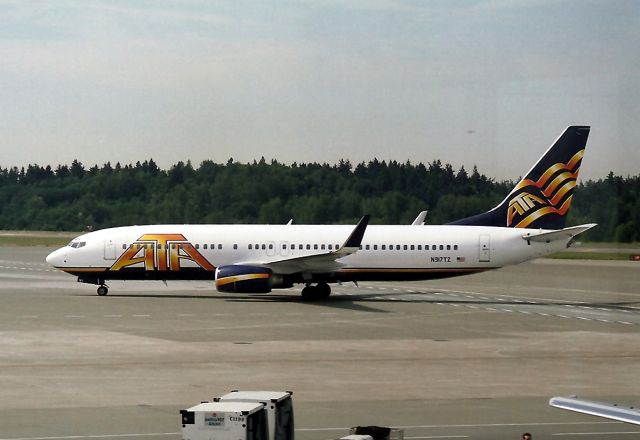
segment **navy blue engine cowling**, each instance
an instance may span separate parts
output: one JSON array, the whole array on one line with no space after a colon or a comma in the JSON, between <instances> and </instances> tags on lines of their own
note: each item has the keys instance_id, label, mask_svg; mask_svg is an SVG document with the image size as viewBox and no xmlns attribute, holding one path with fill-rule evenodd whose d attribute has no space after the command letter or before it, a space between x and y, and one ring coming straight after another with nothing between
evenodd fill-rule
<instances>
[{"instance_id":1,"label":"navy blue engine cowling","mask_svg":"<svg viewBox=\"0 0 640 440\"><path fill-rule=\"evenodd\" d=\"M271 292L272 285L271 281L272 273L270 269L262 267L241 265L229 265L216 268L215 275L215 284L218 291L229 293L267 293Z\"/></svg>"}]
</instances>

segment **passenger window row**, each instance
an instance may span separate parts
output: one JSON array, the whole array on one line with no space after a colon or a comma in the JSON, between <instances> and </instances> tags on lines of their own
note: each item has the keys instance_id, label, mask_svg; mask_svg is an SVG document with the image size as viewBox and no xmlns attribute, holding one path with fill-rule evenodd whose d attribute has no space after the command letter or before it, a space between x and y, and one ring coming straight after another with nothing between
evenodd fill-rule
<instances>
[{"instance_id":1,"label":"passenger window row","mask_svg":"<svg viewBox=\"0 0 640 440\"><path fill-rule=\"evenodd\" d=\"M165 249L169 248L169 246L173 249L178 249L191 248L200 249L200 244L191 245L190 243L172 243L164 246ZM146 248L150 249L154 248L154 244L146 243L147 244L135 243L131 245L135 249L141 249ZM210 247L211 250L217 249L222 251L223 247L223 244L205 244L202 245L203 249L207 249ZM155 247L160 250L163 249L163 245L159 243ZM123 243L122 249L127 249L128 245ZM237 249L237 244L234 244L234 249Z\"/></svg>"},{"instance_id":2,"label":"passenger window row","mask_svg":"<svg viewBox=\"0 0 640 440\"><path fill-rule=\"evenodd\" d=\"M360 249L369 250L412 250L412 251L416 250L420 251L423 250L423 245L420 244L416 245L410 245L388 244L390 245L382 244L381 245L375 244L366 244L360 246ZM437 245L424 245L424 251L435 250L458 250L458 244L452 245L442 245L444 244Z\"/></svg>"},{"instance_id":3,"label":"passenger window row","mask_svg":"<svg viewBox=\"0 0 640 440\"><path fill-rule=\"evenodd\" d=\"M421 245L379 244L366 244L360 246L360 250L402 250L421 251L438 250L443 251L458 250L458 244L453 245L449 244L445 245L441 244L437 245ZM282 243L280 247L284 250L290 249L291 250L337 250L341 247L337 244L292 244ZM247 250L273 250L275 247L275 243L263 244L247 244ZM169 245L164 245L165 249L171 246L171 249L187 249L193 247L200 250L200 244L192 245L188 243L172 243ZM223 250L223 244L202 244L203 250ZM146 244L136 243L132 245L134 249L153 248L154 244ZM84 246L86 242L73 242L68 245L75 248ZM156 244L158 250L164 249L162 244ZM232 249L238 249L238 244L234 244ZM123 243L122 248L127 249L128 245Z\"/></svg>"},{"instance_id":4,"label":"passenger window row","mask_svg":"<svg viewBox=\"0 0 640 440\"><path fill-rule=\"evenodd\" d=\"M291 250L313 250L337 250L340 246L337 244L296 244L282 243L280 247L284 250L290 249ZM248 244L247 249L251 250L254 249L258 250L259 249L265 250L267 249L272 250L276 247L274 243L267 244Z\"/></svg>"}]
</instances>

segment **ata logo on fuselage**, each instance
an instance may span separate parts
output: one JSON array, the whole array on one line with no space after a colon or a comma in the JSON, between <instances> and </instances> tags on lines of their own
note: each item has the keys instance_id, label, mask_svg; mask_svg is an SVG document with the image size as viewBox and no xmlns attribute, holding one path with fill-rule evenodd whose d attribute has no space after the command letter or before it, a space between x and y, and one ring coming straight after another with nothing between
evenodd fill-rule
<instances>
[{"instance_id":1,"label":"ata logo on fuselage","mask_svg":"<svg viewBox=\"0 0 640 440\"><path fill-rule=\"evenodd\" d=\"M188 241L182 234L145 234L130 245L110 268L111 271L117 271L123 268L143 263L145 271L179 271L181 268L181 260L186 260L191 261L200 267L208 271L214 271L215 267L192 245Z\"/></svg>"}]
</instances>

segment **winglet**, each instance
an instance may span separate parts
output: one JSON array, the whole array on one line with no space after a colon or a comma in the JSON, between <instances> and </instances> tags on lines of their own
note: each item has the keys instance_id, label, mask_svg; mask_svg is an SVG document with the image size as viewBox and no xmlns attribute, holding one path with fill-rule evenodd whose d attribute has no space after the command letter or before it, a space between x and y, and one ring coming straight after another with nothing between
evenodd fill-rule
<instances>
[{"instance_id":1,"label":"winglet","mask_svg":"<svg viewBox=\"0 0 640 440\"><path fill-rule=\"evenodd\" d=\"M359 248L369 221L370 215L367 214L362 217L352 232L343 245L342 248Z\"/></svg>"}]
</instances>

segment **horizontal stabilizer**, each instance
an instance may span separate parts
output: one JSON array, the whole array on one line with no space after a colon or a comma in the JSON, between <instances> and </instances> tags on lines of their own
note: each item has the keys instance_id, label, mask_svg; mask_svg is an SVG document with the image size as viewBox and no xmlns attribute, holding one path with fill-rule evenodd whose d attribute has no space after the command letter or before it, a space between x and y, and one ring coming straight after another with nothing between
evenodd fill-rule
<instances>
[{"instance_id":1,"label":"horizontal stabilizer","mask_svg":"<svg viewBox=\"0 0 640 440\"><path fill-rule=\"evenodd\" d=\"M586 225L581 225L548 232L534 233L533 234L527 233L521 237L529 242L544 242L548 243L553 241L562 240L569 240L582 233L598 225L596 224L584 224Z\"/></svg>"},{"instance_id":2,"label":"horizontal stabilizer","mask_svg":"<svg viewBox=\"0 0 640 440\"><path fill-rule=\"evenodd\" d=\"M567 398L563 397L554 397L549 400L549 405L554 407L577 412L601 417L638 425L640 425L640 411L632 407L628 407L620 406L616 404L604 403L589 401L571 397Z\"/></svg>"}]
</instances>

